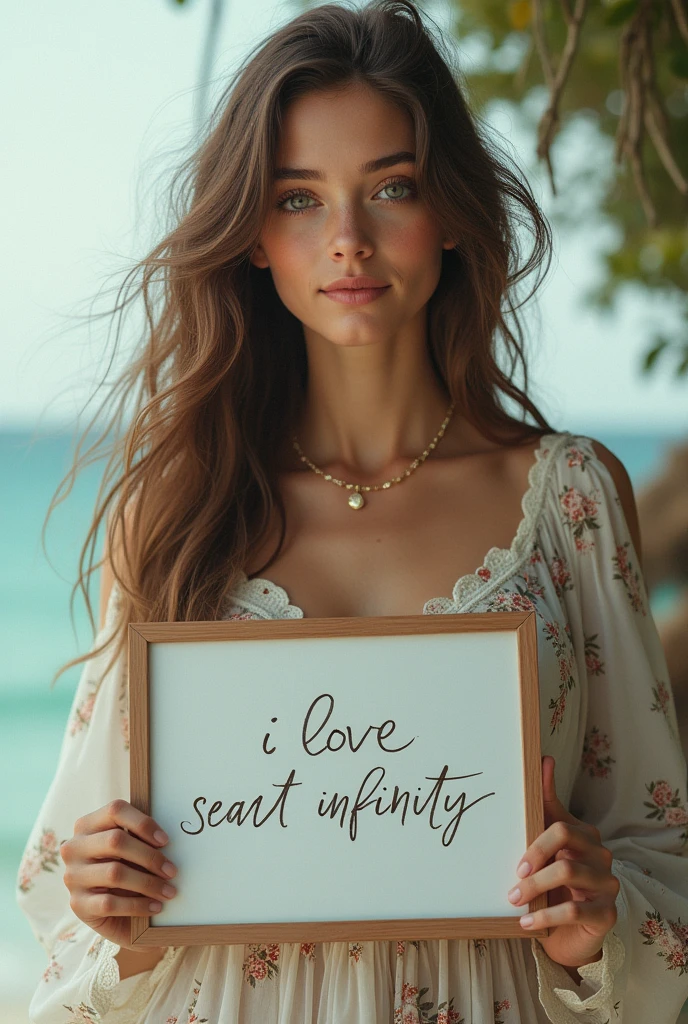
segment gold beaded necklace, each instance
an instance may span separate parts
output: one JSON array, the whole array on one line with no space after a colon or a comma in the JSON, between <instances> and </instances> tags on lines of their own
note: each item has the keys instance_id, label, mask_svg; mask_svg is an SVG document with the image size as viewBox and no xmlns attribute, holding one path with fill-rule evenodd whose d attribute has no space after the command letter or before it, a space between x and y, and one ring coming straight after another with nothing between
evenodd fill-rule
<instances>
[{"instance_id":1,"label":"gold beaded necklace","mask_svg":"<svg viewBox=\"0 0 688 1024\"><path fill-rule=\"evenodd\" d=\"M348 506L357 511L366 504L362 492L378 491L388 489L394 484L400 483L411 475L425 460L443 436L450 421L455 405L452 401L446 416L434 438L420 456L418 456L402 474L377 485L356 484L338 479L315 465L303 452L295 434L292 437L293 445L301 461L305 463L312 471L321 476L326 480L353 492L348 496Z\"/></svg>"}]
</instances>

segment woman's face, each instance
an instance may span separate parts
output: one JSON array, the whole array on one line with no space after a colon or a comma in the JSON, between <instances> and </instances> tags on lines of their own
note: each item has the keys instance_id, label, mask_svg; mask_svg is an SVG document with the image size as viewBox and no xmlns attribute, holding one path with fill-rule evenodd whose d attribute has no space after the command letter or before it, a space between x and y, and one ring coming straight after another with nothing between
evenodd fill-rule
<instances>
[{"instance_id":1,"label":"woman's face","mask_svg":"<svg viewBox=\"0 0 688 1024\"><path fill-rule=\"evenodd\" d=\"M318 336L338 345L362 345L394 338L408 329L424 337L424 308L439 282L442 249L452 247L427 205L416 197L414 186L414 131L410 116L376 91L358 84L325 91L314 91L293 101L286 110L277 157L277 172L272 187L272 207L251 260L256 266L270 269L277 292L285 306L302 322L306 336ZM326 291L337 280L361 276L372 278L376 288Z\"/></svg>"}]
</instances>

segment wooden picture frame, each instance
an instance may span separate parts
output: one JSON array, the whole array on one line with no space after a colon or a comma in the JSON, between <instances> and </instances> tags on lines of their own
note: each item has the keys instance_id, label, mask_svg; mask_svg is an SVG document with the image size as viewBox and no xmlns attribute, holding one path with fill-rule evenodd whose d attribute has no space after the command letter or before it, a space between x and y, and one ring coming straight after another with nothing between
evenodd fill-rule
<instances>
[{"instance_id":1,"label":"wooden picture frame","mask_svg":"<svg viewBox=\"0 0 688 1024\"><path fill-rule=\"evenodd\" d=\"M394 939L544 937L546 929L524 933L518 918L526 912L526 906L514 908L506 900L506 890L516 883L515 866L527 847L544 829L541 779L540 701L537 663L537 632L534 612L468 613L459 615L304 618L295 620L228 620L129 624L130 803L151 816L166 830L172 842L164 850L180 869L174 880L179 895L163 906L163 912L131 919L131 942L134 947L254 943L257 942L392 940ZM406 846L399 837L399 817L387 816L378 799L374 816L368 817L369 864L379 851L390 855L384 865L375 864L376 880L365 899L374 902L378 893L384 902L380 880L403 869L398 860L405 854L414 886L440 884L437 863L448 866L444 892L456 893L456 900L477 898L468 894L489 884L476 869L488 871L491 856L500 881L500 893L485 897L486 905L500 905L503 898L504 913L425 917L418 912L402 918L328 917L320 920L311 912L310 919L302 920L300 913L285 920L204 920L207 911L198 912L199 919L180 923L179 917L196 915L196 908L217 898L203 888L204 879L212 877L215 861L206 857L203 870L189 871L189 858L183 871L178 860L183 851L200 851L186 836L199 836L208 827L203 841L194 838L193 843L214 843L218 835L240 837L242 843L261 841L261 852L256 860L270 865L263 873L264 885L247 892L246 886L252 884L237 872L221 887L216 902L240 897L253 914L253 900L275 906L274 892L270 903L269 886L280 860L276 853L264 860L262 851L267 847L267 829L258 841L257 830L215 829L215 826L236 824L229 811L220 821L211 820L225 805L214 801L206 820L207 797L196 796L193 805L197 817L191 811L188 796L182 810L178 790L191 785L190 776L200 775L195 791L206 784L202 765L207 757L223 765L230 756L222 746L223 722L230 723L238 750L243 737L267 733L278 716L269 716L267 706L257 711L260 723L239 719L239 694L252 694L246 707L252 707L272 685L271 698L284 710L280 721L288 721L291 714L304 723L301 733L300 772L307 778L311 763L306 755L334 753L334 745L317 751L309 749L306 723L316 703L355 687L359 699L409 700L408 688L395 683L408 665L424 677L420 679L423 700L416 707L417 715L427 714L435 687L444 702L431 727L441 729L455 728L447 722L463 723L462 746L465 751L481 729L486 729L485 716L502 713L501 732L494 741L492 779L501 768L503 775L499 790L493 789L472 802L477 806L473 820L492 830L492 845L474 840L473 855L467 847L467 835L451 854L466 858L462 877L448 871L449 862L437 851L437 836L433 833L442 827L431 819L427 836L428 864L434 864L435 878L420 869L426 861L420 861L414 874L413 863L418 854L419 840L409 840L402 829ZM281 888L274 891L295 900L300 883L306 895L298 905L308 904L309 876L314 890L318 870L324 870L334 850L341 850L338 875L344 907L356 905L358 894L350 885L347 898L343 865L350 865L352 856L344 850L342 820L339 832L335 832L334 807L340 808L333 797L329 823L319 803L317 829L330 825L331 831L321 834L324 858L306 857L301 878L298 871L282 880ZM377 752L371 755L381 762L384 754L419 756L420 745L412 753L411 745L420 735L408 740L404 748L387 748L382 742L383 726L389 743L399 740L403 729L390 739L397 719L391 715L377 729ZM342 736L348 735L349 746L339 764L355 764L354 757L363 751L362 740L358 751L353 751L362 733L366 712L350 731L336 730ZM295 828L290 833L281 818L287 798L280 808L280 829L275 818L269 842L295 841ZM273 753L279 747L276 738L266 736L253 764L276 764L259 759ZM481 685L472 689L461 680L458 665L472 665ZM175 911L175 904L193 881L197 893L185 911ZM456 709L476 702L474 720L452 715L451 701L456 700ZM217 666L236 666L233 686L221 681ZM457 761L453 743L439 753L437 762L445 761L445 767ZM315 664L323 672L323 682L311 682L304 669ZM333 893L320 887L321 904L338 898L337 885ZM529 911L547 907L546 893L531 901ZM380 839L372 843L373 828L388 830L387 845ZM485 771L446 776L447 779L473 779ZM514 813L502 793L511 793L520 805ZM504 822L485 812L485 807L500 807ZM302 717L307 698L320 689L319 697L311 701L306 719ZM351 879L365 876L367 868L352 868ZM239 864L239 838L229 847ZM241 781L254 770L243 760ZM479 749L484 752L493 741L489 732ZM282 678L289 679L292 690L279 689ZM506 673L516 676L505 682L503 665L513 665ZM508 858L499 845L500 838L508 846L511 843ZM405 722L417 721L409 705ZM425 775L426 779L437 780L436 787L441 787L440 775ZM365 679L365 672L377 666L373 679ZM301 826L316 831L316 819ZM398 674L387 680L385 665ZM372 712L367 718L374 723L382 712ZM496 673L479 667L484 665L498 665ZM184 730L189 728L189 747L183 742ZM518 721L507 721L510 707ZM466 790L458 817L465 811ZM444 808L447 813L450 797L445 795ZM184 827L196 823L197 832ZM291 711L301 699L301 710ZM408 823L421 828L415 818ZM199 672L205 661L206 675ZM319 764L335 763L323 758ZM498 797L491 805L486 798ZM259 824L254 811L253 825Z\"/></svg>"}]
</instances>

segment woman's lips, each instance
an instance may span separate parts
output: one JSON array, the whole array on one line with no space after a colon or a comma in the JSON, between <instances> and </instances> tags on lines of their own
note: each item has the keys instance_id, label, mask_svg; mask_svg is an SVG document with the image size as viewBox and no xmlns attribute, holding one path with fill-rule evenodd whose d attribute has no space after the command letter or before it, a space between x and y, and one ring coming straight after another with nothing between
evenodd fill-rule
<instances>
[{"instance_id":1,"label":"woman's lips","mask_svg":"<svg viewBox=\"0 0 688 1024\"><path fill-rule=\"evenodd\" d=\"M381 297L391 286L389 285L383 287L350 289L335 289L322 292L325 296L336 302L352 304L365 304Z\"/></svg>"}]
</instances>

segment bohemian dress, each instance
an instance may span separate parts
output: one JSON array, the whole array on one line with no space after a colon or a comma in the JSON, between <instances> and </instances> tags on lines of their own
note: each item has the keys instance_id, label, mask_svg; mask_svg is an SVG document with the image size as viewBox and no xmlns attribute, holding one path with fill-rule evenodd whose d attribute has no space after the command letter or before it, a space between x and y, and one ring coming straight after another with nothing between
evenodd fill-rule
<instances>
[{"instance_id":1,"label":"bohemian dress","mask_svg":"<svg viewBox=\"0 0 688 1024\"><path fill-rule=\"evenodd\" d=\"M27 844L18 877L18 899L47 955L47 965L30 1004L30 1020L40 1024L430 1024L673 1024L688 995L688 816L686 768L666 664L637 557L613 479L587 437L559 431L541 436L529 473L521 523L509 549L492 548L477 571L458 580L451 595L426 601L424 614L534 610L537 619L542 752L556 757L556 793L575 816L597 827L613 856L612 870L620 882L617 923L604 939L601 960L579 968L580 984L546 954L536 938L415 940L402 934L394 941L295 943L169 947L154 969L120 981L115 956L120 948L89 928L71 913L58 844L72 836L75 819L118 797L129 798L127 675L121 660L105 674L109 649L85 663L66 728L56 773ZM244 574L225 602L222 618L294 619L304 617L281 586ZM103 641L116 621L119 591L115 582L103 626L93 646Z\"/></svg>"}]
</instances>

